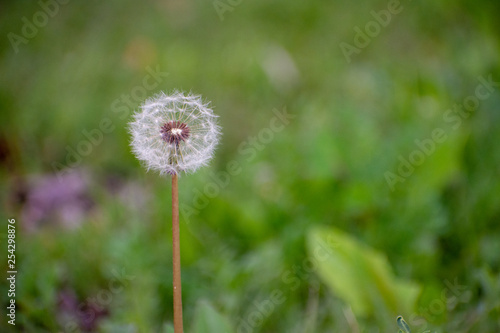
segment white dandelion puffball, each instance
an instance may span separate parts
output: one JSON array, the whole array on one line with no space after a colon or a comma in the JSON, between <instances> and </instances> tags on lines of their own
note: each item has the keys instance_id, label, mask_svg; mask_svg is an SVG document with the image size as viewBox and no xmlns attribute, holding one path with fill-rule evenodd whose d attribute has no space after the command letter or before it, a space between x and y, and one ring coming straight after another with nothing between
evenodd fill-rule
<instances>
[{"instance_id":1,"label":"white dandelion puffball","mask_svg":"<svg viewBox=\"0 0 500 333\"><path fill-rule=\"evenodd\" d=\"M131 146L136 157L143 162L148 170L156 170L162 175L173 175L182 172L194 172L200 167L206 165L212 157L220 136L220 128L217 124L217 117L209 107L207 103L203 103L201 96L176 92L171 95L167 95L162 92L147 100L141 106L141 110L135 113L129 127L132 137Z\"/></svg>"}]
</instances>

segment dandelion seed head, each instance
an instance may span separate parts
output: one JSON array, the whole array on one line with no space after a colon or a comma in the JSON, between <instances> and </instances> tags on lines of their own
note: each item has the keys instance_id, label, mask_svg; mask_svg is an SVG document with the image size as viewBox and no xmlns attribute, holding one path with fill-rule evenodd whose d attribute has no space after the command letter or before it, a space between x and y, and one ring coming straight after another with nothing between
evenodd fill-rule
<instances>
[{"instance_id":1,"label":"dandelion seed head","mask_svg":"<svg viewBox=\"0 0 500 333\"><path fill-rule=\"evenodd\" d=\"M220 135L220 128L217 124L217 117L209 107L207 103L203 103L201 96L176 92L168 96L162 92L145 101L141 106L141 110L134 114L133 121L128 125L132 138L131 144L133 153L142 161L148 170L154 170L163 175L171 175L183 172L194 172L200 167L208 164L218 143Z\"/></svg>"}]
</instances>

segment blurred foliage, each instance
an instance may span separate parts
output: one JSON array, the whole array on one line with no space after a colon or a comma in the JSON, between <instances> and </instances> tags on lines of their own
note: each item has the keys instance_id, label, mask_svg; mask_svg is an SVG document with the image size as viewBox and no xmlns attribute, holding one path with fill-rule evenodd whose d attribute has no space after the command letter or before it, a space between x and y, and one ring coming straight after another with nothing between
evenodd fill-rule
<instances>
[{"instance_id":1,"label":"blurred foliage","mask_svg":"<svg viewBox=\"0 0 500 333\"><path fill-rule=\"evenodd\" d=\"M201 302L198 303L194 321L193 324L193 332L214 332L229 333L234 332L234 328L231 328L231 323L230 325L229 320L222 316L207 302Z\"/></svg>"},{"instance_id":2,"label":"blurred foliage","mask_svg":"<svg viewBox=\"0 0 500 333\"><path fill-rule=\"evenodd\" d=\"M420 288L416 285L406 281L399 281L395 279L385 258L380 254L355 241L345 234L335 229L318 228L310 231L308 238L308 252L312 266L316 268L318 275L333 292L348 303L356 316L365 317L369 315L378 316L378 322L387 324L383 331L388 331L397 313L413 314L416 310L416 301Z\"/></svg>"},{"instance_id":3,"label":"blurred foliage","mask_svg":"<svg viewBox=\"0 0 500 333\"><path fill-rule=\"evenodd\" d=\"M15 52L8 33L23 35L25 21L43 20L43 5L29 1L1 1L0 6L0 180L1 220L16 217L17 310L16 331L2 319L0 331L53 332L169 332L172 319L170 188L168 180L145 172L130 152L126 124L143 99L159 90L190 90L210 100L225 132L212 166L180 179L182 276L185 325L188 332L224 331L283 332L397 332L394 316L388 325L386 301L374 302L391 298L391 315L403 314L413 332L500 332L500 138L499 85L469 114L449 122L444 117L447 111L474 94L482 76L500 82L498 2L469 0L430 2L401 1L402 10L348 63L339 45L343 42L354 44L355 27L362 29L374 18L372 12L388 9L387 1L234 1L221 18L212 1L188 0L108 1L68 1L57 8ZM345 276L325 264L309 270L308 236L323 237L333 232L345 249L335 249L336 258L346 267L377 268L373 274L353 275L356 285L362 284L361 305L371 311L357 311L352 297L345 297L332 286ZM431 138L434 129L442 129L446 135L414 170L391 190L385 173L397 173L402 161L420 149L417 143ZM275 116L274 109L296 116L268 141L264 131ZM397 292L399 281L412 281L423 288L415 307L406 304L412 297ZM241 171L225 182L224 172L237 162ZM206 195L209 181L221 184L217 195ZM6 280L1 280L1 306L7 306ZM1 248L6 248L6 226L0 229ZM152 73L156 71L158 84L150 89ZM7 272L6 259L0 261L0 269ZM349 263L354 252L359 260Z\"/></svg>"}]
</instances>

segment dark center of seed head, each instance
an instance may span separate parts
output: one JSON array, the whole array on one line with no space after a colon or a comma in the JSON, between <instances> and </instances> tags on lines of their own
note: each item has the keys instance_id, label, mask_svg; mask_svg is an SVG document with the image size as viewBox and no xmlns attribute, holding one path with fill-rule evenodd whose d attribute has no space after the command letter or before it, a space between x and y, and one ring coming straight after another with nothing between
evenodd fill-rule
<instances>
[{"instance_id":1,"label":"dark center of seed head","mask_svg":"<svg viewBox=\"0 0 500 333\"><path fill-rule=\"evenodd\" d=\"M181 141L185 141L189 137L190 133L190 128L186 124L179 121L170 121L161 126L160 132L162 140L168 143L178 145Z\"/></svg>"}]
</instances>

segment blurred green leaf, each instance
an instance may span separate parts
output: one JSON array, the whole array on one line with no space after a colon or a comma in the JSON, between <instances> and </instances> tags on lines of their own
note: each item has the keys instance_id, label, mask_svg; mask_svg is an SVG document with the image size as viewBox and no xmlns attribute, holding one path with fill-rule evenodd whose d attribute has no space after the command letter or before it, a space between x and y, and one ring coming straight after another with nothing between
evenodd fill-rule
<instances>
[{"instance_id":1,"label":"blurred green leaf","mask_svg":"<svg viewBox=\"0 0 500 333\"><path fill-rule=\"evenodd\" d=\"M326 285L338 296L348 303L356 315L361 316L375 315L379 317L394 317L397 312L412 313L416 299L420 291L420 287L414 283L402 280L395 277L385 256L353 238L349 235L335 228L318 227L310 231L308 235L308 246L309 254L317 264L317 273Z\"/></svg>"}]
</instances>

